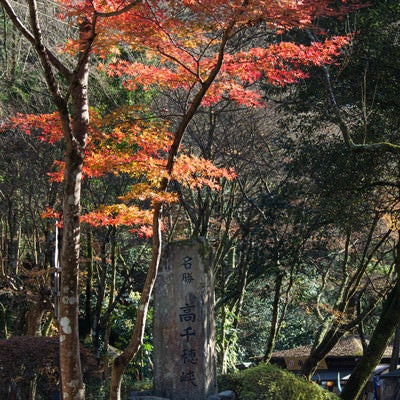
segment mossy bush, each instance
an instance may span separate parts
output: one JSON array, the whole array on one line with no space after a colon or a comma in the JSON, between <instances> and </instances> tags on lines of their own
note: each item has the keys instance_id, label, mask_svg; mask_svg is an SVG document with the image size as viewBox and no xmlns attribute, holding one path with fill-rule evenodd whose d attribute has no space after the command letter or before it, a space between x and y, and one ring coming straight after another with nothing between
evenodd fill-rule
<instances>
[{"instance_id":1,"label":"mossy bush","mask_svg":"<svg viewBox=\"0 0 400 400\"><path fill-rule=\"evenodd\" d=\"M246 370L219 377L219 390L234 390L238 400L335 400L339 399L336 395L323 389L314 383L310 383L299 377L285 370L269 364L259 364L261 365Z\"/></svg>"}]
</instances>

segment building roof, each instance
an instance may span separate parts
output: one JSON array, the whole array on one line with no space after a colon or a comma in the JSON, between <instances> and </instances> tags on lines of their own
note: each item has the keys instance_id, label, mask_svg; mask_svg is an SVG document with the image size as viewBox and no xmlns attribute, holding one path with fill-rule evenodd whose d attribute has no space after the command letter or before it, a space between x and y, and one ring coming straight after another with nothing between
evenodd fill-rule
<instances>
[{"instance_id":1,"label":"building roof","mask_svg":"<svg viewBox=\"0 0 400 400\"><path fill-rule=\"evenodd\" d=\"M326 357L357 357L362 356L363 350L360 338L358 336L350 335L342 338L338 343L329 353ZM309 356L312 346L308 345L309 346L301 346L296 348L274 352L272 355L273 358L296 358L305 357ZM392 346L388 346L384 353L384 357L391 357L392 350Z\"/></svg>"}]
</instances>

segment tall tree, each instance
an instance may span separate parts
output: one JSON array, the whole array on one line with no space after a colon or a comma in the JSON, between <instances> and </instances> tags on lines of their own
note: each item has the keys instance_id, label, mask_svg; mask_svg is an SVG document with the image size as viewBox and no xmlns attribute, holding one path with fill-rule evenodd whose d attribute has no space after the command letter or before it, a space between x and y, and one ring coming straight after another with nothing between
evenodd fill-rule
<instances>
[{"instance_id":1,"label":"tall tree","mask_svg":"<svg viewBox=\"0 0 400 400\"><path fill-rule=\"evenodd\" d=\"M314 8L311 3L298 8L285 8L285 13L280 14L279 4L252 4L240 2L214 2L200 3L186 2L184 8L173 1L167 9L164 4L147 2L143 9L128 16L129 37L125 34L125 40L131 38L133 46L138 46L138 39L147 52L161 62L162 68L145 65L120 63L115 66L116 73L134 76L134 80L127 83L132 88L139 84L146 85L154 84L158 87L168 86L170 88L186 92L185 97L187 102L173 135L173 142L169 150L166 169L168 174L172 174L178 149L187 127L201 104L208 105L218 101L225 95L246 106L254 106L261 102L261 97L245 86L254 83L264 75L269 82L277 84L293 83L302 75L301 71L293 66L288 69L286 63L294 61L300 64L317 61L313 55L315 51L321 56L320 50L311 44L308 48L290 43L271 44L263 48L252 48L246 51L236 52L228 47L230 42L239 32L245 32L246 28L254 24L272 24L279 29L301 28L303 24L299 19L311 24L312 14L322 12ZM123 354L115 360L113 371L111 391L114 399L119 398L121 376L129 361L136 353L140 343L139 330L143 329L137 321L131 342ZM158 229L153 229L154 239L153 257L154 279L159 258L160 241L157 235ZM159 226L158 221L161 214L162 202L157 202L154 209L155 227ZM160 188L164 191L167 187L168 179L163 179ZM132 31L132 26L141 27L141 31ZM334 53L337 42L330 42ZM142 21L146 21L146 26L142 26ZM117 28L121 29L120 20ZM147 300L143 308L148 306Z\"/></svg>"},{"instance_id":2,"label":"tall tree","mask_svg":"<svg viewBox=\"0 0 400 400\"><path fill-rule=\"evenodd\" d=\"M179 2L173 1L60 1L61 13L72 17L79 37L67 46L74 59L73 68L51 51L42 32L38 5L35 0L28 0L30 18L29 27L25 26L8 0L0 0L12 22L32 45L39 57L48 89L57 112L58 123L61 128L65 149L63 220L62 269L60 323L60 348L62 391L64 399L83 400L84 390L79 357L78 316L78 286L80 226L80 198L81 182L89 130L88 77L92 50L101 58L118 51L121 43L145 54L147 62L117 62L107 67L119 76L127 76L126 87L133 90L139 85L146 87L166 87L185 92L186 106L175 125L171 142L166 151L167 156L164 171L158 183L158 193L165 192L174 176L177 155L186 129L201 105L211 104L226 96L246 106L262 105L262 96L251 88L256 82L264 79L272 84L281 85L293 83L307 76L300 67L313 64L318 65L331 62L347 39L343 37L328 39L322 43L312 43L306 46L290 42L268 43L263 47L236 50L228 45L236 35L245 33L256 25L262 25L269 37L293 29L304 29L313 25L313 19L325 15L338 14L338 10L331 8L329 1L282 2L273 0L249 2L240 0L230 1ZM127 348L114 362L111 386L111 399L119 399L122 374L141 346L146 316L160 258L161 242L160 228L164 198L158 195L152 203L153 254L138 310L133 336Z\"/></svg>"},{"instance_id":3,"label":"tall tree","mask_svg":"<svg viewBox=\"0 0 400 400\"><path fill-rule=\"evenodd\" d=\"M355 23L359 29L354 39L352 48L347 55L346 61L341 68L323 66L320 75L309 81L317 84L309 87L311 96L308 110L318 110L319 124L324 118L331 133L334 125L351 153L351 157L358 156L363 152L378 157L385 156L386 161L384 167L398 169L397 157L400 151L398 133L398 114L394 110L398 109L399 66L396 55L398 51L397 39L399 32L397 23L400 10L398 3L384 0L371 1L370 7L358 13L355 20L348 19L349 24ZM398 324L398 315L395 311L398 293L396 282L383 305L381 316L370 342L370 348L360 360L341 395L346 400L358 398L373 371L393 332L392 326ZM398 171L376 184L386 188L388 194L398 191ZM332 23L329 29L348 29ZM315 41L317 35L309 33ZM315 107L316 103L317 98L320 106ZM397 248L395 258L397 264ZM393 215L397 213L396 207Z\"/></svg>"},{"instance_id":4,"label":"tall tree","mask_svg":"<svg viewBox=\"0 0 400 400\"><path fill-rule=\"evenodd\" d=\"M398 113L394 111L399 107L398 98L399 78L399 47L396 42L399 32L398 23L400 8L397 2L382 0L371 1L369 7L357 13L356 17L347 21L350 25L357 25L357 34L344 62L340 68L324 66L311 80L307 92L310 96L303 104L307 104L308 111L313 110L320 125L324 119L327 131L339 133L350 152L349 157L359 157L362 151L376 158L385 159L384 168L392 168L394 172L376 183L387 191L387 195L398 192L398 156L400 149L398 139ZM360 360L342 393L342 398L350 400L358 398L381 356L393 332L394 327L398 322L398 314L395 310L398 294L397 281L383 305L381 316L370 342L370 348ZM348 28L332 22L328 29L343 31ZM396 248L394 260L396 266L398 257ZM310 37L316 40L317 35L309 33ZM398 234L396 224L394 224L394 234ZM395 206L393 217L398 213Z\"/></svg>"},{"instance_id":5,"label":"tall tree","mask_svg":"<svg viewBox=\"0 0 400 400\"><path fill-rule=\"evenodd\" d=\"M362 154L355 158L350 157L351 152L347 149L335 138L328 138L323 134L315 139L308 136L296 143L297 161L294 162L293 169L308 180L311 188L309 196L310 212L313 216L315 227L313 243L320 249L314 253L313 262L320 268L321 280L318 292L313 301L315 312L320 324L309 359L303 365L303 374L311 379L318 362L322 360L345 333L358 327L362 321L372 313L381 299L393 285L393 251L396 241L392 225L385 222L392 212L396 199L387 195L385 189L375 183L384 180L392 173L392 168L381 167L387 158ZM373 294L378 287L380 294ZM315 144L310 144L317 139Z\"/></svg>"},{"instance_id":6,"label":"tall tree","mask_svg":"<svg viewBox=\"0 0 400 400\"><path fill-rule=\"evenodd\" d=\"M56 109L62 130L65 147L64 193L63 206L63 225L64 231L61 256L62 276L60 311L60 358L62 389L63 398L82 400L85 396L79 349L78 314L79 297L78 285L80 235L80 195L82 170L89 125L88 83L90 60L90 52L95 37L96 27L96 17L91 20L84 17L77 22L80 46L75 58L75 64L73 68L66 62L62 61L48 46L46 42L47 38L43 35L40 20L40 11L36 0L28 0L29 18L28 26L24 25L17 12L8 0L2 0L1 4L13 24L29 42L37 54L41 64L42 72L48 87L49 94Z\"/></svg>"}]
</instances>

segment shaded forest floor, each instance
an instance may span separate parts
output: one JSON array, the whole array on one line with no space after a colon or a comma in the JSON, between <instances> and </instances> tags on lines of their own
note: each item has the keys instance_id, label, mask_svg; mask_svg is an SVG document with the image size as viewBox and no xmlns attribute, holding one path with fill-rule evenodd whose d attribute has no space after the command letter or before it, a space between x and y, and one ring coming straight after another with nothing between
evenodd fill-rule
<instances>
[{"instance_id":1,"label":"shaded forest floor","mask_svg":"<svg viewBox=\"0 0 400 400\"><path fill-rule=\"evenodd\" d=\"M36 390L45 395L51 397L51 393L57 392L59 387L59 337L16 336L8 339L0 339L0 399L16 398L28 399L29 393ZM103 372L99 369L97 360L89 351L81 346L81 356L85 380L101 382Z\"/></svg>"}]
</instances>

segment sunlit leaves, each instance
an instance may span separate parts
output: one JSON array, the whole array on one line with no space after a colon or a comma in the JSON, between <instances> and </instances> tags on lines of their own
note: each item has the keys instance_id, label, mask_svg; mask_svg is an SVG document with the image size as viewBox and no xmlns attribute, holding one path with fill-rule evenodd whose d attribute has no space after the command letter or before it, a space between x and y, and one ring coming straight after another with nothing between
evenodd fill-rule
<instances>
[{"instance_id":1,"label":"sunlit leaves","mask_svg":"<svg viewBox=\"0 0 400 400\"><path fill-rule=\"evenodd\" d=\"M10 126L18 127L22 131L30 135L34 130L37 136L40 140L48 142L52 144L61 140L63 136L63 130L62 132L61 122L58 113L36 115L32 114L18 114L14 117L10 119Z\"/></svg>"},{"instance_id":2,"label":"sunlit leaves","mask_svg":"<svg viewBox=\"0 0 400 400\"><path fill-rule=\"evenodd\" d=\"M107 24L113 26L114 41L124 41L125 45L142 50L147 57L147 61L135 62L116 60L109 64L103 65L109 75L122 78L127 89L134 90L138 87L146 88L153 87L158 88L181 89L191 92L196 91L196 87L206 81L218 62L222 40L228 35L234 36L235 32L241 31L254 24L264 24L272 32L277 29L310 28L314 17L322 15L330 15L342 12L340 8L332 9L329 2L279 0L260 1L190 1L184 2L148 1L142 6L133 9L122 17L107 20ZM307 77L305 67L332 63L340 52L341 47L349 42L349 37L335 37L319 43L312 43L308 46L278 41L263 48L257 47L233 52L225 51L221 70L204 99L204 105L210 105L219 101L223 98L228 98L246 106L258 106L262 104L260 94L250 86L261 80L279 86L295 83Z\"/></svg>"},{"instance_id":3,"label":"sunlit leaves","mask_svg":"<svg viewBox=\"0 0 400 400\"><path fill-rule=\"evenodd\" d=\"M192 156L187 156L183 154L176 160L176 163L172 178L178 181L192 189L198 188L203 186L207 186L216 190L220 189L219 179L223 178L230 180L235 178L236 176L234 171L223 168L218 168L210 161Z\"/></svg>"},{"instance_id":4,"label":"sunlit leaves","mask_svg":"<svg viewBox=\"0 0 400 400\"><path fill-rule=\"evenodd\" d=\"M113 205L103 205L96 210L85 214L81 217L82 222L98 226L113 225L126 225L132 227L136 233L147 235L151 234L151 203L156 202L172 203L178 200L176 194L160 190L160 183L162 179L175 180L192 189L207 186L215 190L219 189L219 179L234 179L234 172L222 168L218 168L208 161L191 156L179 155L172 176L166 172L168 150L171 144L171 135L168 122L151 116L150 111L141 106L123 108L108 115L102 115L92 109L91 118L90 135L85 152L85 162L82 170L84 179L98 179L108 174L118 175L123 174L130 177L132 181L128 191L122 196L116 199L117 203ZM40 139L52 143L60 141L63 137L58 115L54 114L19 116L13 119L11 124L29 134L33 129ZM56 161L49 175L52 180L62 182L64 173L64 161ZM42 214L47 217L56 217L52 210L47 210Z\"/></svg>"},{"instance_id":5,"label":"sunlit leaves","mask_svg":"<svg viewBox=\"0 0 400 400\"><path fill-rule=\"evenodd\" d=\"M156 0L140 2L126 12L114 16L98 17L104 13L111 13L122 9L132 2L126 1L101 0L94 2L68 2L72 12L92 18L97 15L97 38L94 50L102 55L116 53L116 45L121 43L137 51L142 49L148 60L144 62L131 62L118 60L105 66L110 75L125 77L125 86L132 91L139 85L145 88L151 86L190 89L198 82L204 82L217 63L221 42L226 35L231 36L255 24L262 24L271 32L296 28L311 28L314 18L324 15L337 15L357 6L349 2L337 2L334 9L330 1L265 0L249 1L236 0L202 1L162 1ZM307 76L301 67L312 64L319 65L332 62L341 46L346 43L346 39L335 38L321 43L314 43L309 46L297 46L293 43L278 43L262 48L254 48L233 53L226 52L224 56L224 66L225 74L220 74L216 82L220 89L207 99L208 104L229 94L231 86L234 93L230 97L241 103L235 83L251 84L263 78L274 85L283 85L296 82ZM247 94L247 90L243 95L243 101Z\"/></svg>"},{"instance_id":6,"label":"sunlit leaves","mask_svg":"<svg viewBox=\"0 0 400 400\"><path fill-rule=\"evenodd\" d=\"M331 1L299 0L160 0L69 0L59 1L61 13L74 21L91 28L95 38L91 51L101 57L103 64L97 66L110 76L121 81L127 90L178 90L185 93L187 99L183 113L183 120L192 100L201 94L201 106L209 106L227 98L246 107L264 106L263 95L257 86L259 82L280 86L295 83L307 77L306 68L312 65L318 66L333 62L349 39L344 37L329 38L325 41L306 45L279 40L279 33L293 29L311 28L315 18L324 15L339 15L344 2L336 2L336 8L331 8ZM133 180L128 192L113 206L106 206L83 217L84 222L103 225L111 224L138 225L146 219L146 212L153 202L171 202L176 200L175 195L160 187L161 182L175 180L192 189L206 186L218 190L220 179L234 179L234 172L218 168L205 160L187 155L183 151L174 159L172 171L168 173L166 168L174 134L166 119L158 118L144 107L131 107L127 106L108 114L91 110L90 133L85 151L84 179L98 179L107 174L124 174ZM36 116L20 116L12 122L27 133L34 128L40 132L39 137L52 143L62 139L63 134L57 114ZM276 39L265 43L265 47L250 47L235 49L226 45L235 35L257 25L262 26L269 35L277 34ZM52 179L62 181L63 164L59 161L50 172ZM81 50L82 38L67 43L68 52L75 53ZM134 60L122 55L126 50L142 55Z\"/></svg>"}]
</instances>

